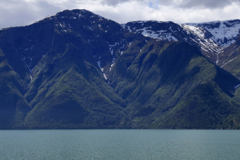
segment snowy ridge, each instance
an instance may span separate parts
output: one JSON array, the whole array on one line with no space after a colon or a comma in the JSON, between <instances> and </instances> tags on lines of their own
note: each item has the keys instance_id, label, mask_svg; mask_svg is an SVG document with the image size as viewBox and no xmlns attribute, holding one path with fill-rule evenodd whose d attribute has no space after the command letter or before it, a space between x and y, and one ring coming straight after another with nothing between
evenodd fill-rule
<instances>
[{"instance_id":1,"label":"snowy ridge","mask_svg":"<svg viewBox=\"0 0 240 160\"><path fill-rule=\"evenodd\" d=\"M222 47L226 47L234 43L237 36L240 32L240 21L238 20L232 20L230 21L217 21L205 23L201 23L197 24L193 23L187 24L187 25L195 27L202 28L206 30L211 33L212 37L211 38L214 42L218 44Z\"/></svg>"},{"instance_id":2,"label":"snowy ridge","mask_svg":"<svg viewBox=\"0 0 240 160\"><path fill-rule=\"evenodd\" d=\"M137 24L139 25L136 27L132 27L127 24L122 24L122 27L129 30L131 32L140 33L147 37L151 37L151 38L163 40L170 41L178 41L178 39L170 33L169 32L170 29L172 33L171 25L169 28L167 28L159 30L155 30L151 27L153 26L148 24L150 23L155 24L165 24L170 22L154 21L135 21L130 23Z\"/></svg>"},{"instance_id":3,"label":"snowy ridge","mask_svg":"<svg viewBox=\"0 0 240 160\"><path fill-rule=\"evenodd\" d=\"M130 22L121 26L126 29L127 29L131 32L140 33L145 36L160 40L171 41L184 41L197 46L208 56L208 53L212 53L217 55L216 58L215 63L218 63L218 54L222 53L224 49L234 43L240 33L240 20L232 20L228 21L218 21L203 23L189 23L180 25L172 22L150 21L140 21Z\"/></svg>"},{"instance_id":4,"label":"snowy ridge","mask_svg":"<svg viewBox=\"0 0 240 160\"><path fill-rule=\"evenodd\" d=\"M150 30L152 29L146 28L141 29L137 30L137 32L142 32L143 35L147 37L151 37L151 38L164 40L169 41L178 41L175 37L168 33L165 33L168 31L164 30L158 31L157 32Z\"/></svg>"},{"instance_id":5,"label":"snowy ridge","mask_svg":"<svg viewBox=\"0 0 240 160\"><path fill-rule=\"evenodd\" d=\"M192 38L192 41L196 42L200 47L202 51L209 52L213 52L217 54L221 53L223 49L223 47L221 46L216 42L210 38L207 37L207 33L208 34L206 30L200 27L188 25L181 25L181 26L188 34L190 33L194 35L196 37Z\"/></svg>"}]
</instances>

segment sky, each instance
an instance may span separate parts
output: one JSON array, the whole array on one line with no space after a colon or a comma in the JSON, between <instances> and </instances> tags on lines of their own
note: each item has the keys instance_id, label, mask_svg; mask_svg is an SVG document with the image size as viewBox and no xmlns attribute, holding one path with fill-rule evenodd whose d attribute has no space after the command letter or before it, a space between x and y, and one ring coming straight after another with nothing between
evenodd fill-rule
<instances>
[{"instance_id":1,"label":"sky","mask_svg":"<svg viewBox=\"0 0 240 160\"><path fill-rule=\"evenodd\" d=\"M130 21L143 20L172 21L176 23L196 23L221 20L225 20L240 19L240 0L0 0L0 28L29 25L48 16L53 15L62 10L70 9L86 9L104 17L115 21L119 23L126 23Z\"/></svg>"}]
</instances>

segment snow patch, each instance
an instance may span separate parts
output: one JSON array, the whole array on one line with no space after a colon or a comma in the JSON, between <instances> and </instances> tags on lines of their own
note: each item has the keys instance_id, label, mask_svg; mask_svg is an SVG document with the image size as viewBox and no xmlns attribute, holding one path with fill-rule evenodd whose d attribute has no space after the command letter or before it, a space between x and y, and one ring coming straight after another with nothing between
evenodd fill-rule
<instances>
[{"instance_id":1,"label":"snow patch","mask_svg":"<svg viewBox=\"0 0 240 160\"><path fill-rule=\"evenodd\" d=\"M101 60L97 61L98 66L100 70L102 70L101 65L101 61L99 61ZM101 57L100 56L100 58L101 58Z\"/></svg>"},{"instance_id":2,"label":"snow patch","mask_svg":"<svg viewBox=\"0 0 240 160\"><path fill-rule=\"evenodd\" d=\"M177 38L173 36L172 33L168 33L168 31L166 30L162 30L154 31L150 28L152 27L146 27L136 30L137 33L140 33L146 37L150 37L156 39L170 41L179 41L176 39ZM170 29L172 32L171 26Z\"/></svg>"},{"instance_id":3,"label":"snow patch","mask_svg":"<svg viewBox=\"0 0 240 160\"><path fill-rule=\"evenodd\" d=\"M82 14L79 13L77 14L79 18L83 17Z\"/></svg>"},{"instance_id":4,"label":"snow patch","mask_svg":"<svg viewBox=\"0 0 240 160\"><path fill-rule=\"evenodd\" d=\"M225 66L229 63L236 59L238 57L236 57L232 59L222 65L221 68Z\"/></svg>"},{"instance_id":5,"label":"snow patch","mask_svg":"<svg viewBox=\"0 0 240 160\"><path fill-rule=\"evenodd\" d=\"M114 62L110 67L109 72L110 72L112 68L115 64Z\"/></svg>"},{"instance_id":6,"label":"snow patch","mask_svg":"<svg viewBox=\"0 0 240 160\"><path fill-rule=\"evenodd\" d=\"M107 77L105 73L103 73L103 75L105 79L106 81L107 79Z\"/></svg>"},{"instance_id":7,"label":"snow patch","mask_svg":"<svg viewBox=\"0 0 240 160\"><path fill-rule=\"evenodd\" d=\"M132 43L133 42L130 42L128 47L130 47Z\"/></svg>"},{"instance_id":8,"label":"snow patch","mask_svg":"<svg viewBox=\"0 0 240 160\"><path fill-rule=\"evenodd\" d=\"M126 29L126 24L121 24L121 27L125 29Z\"/></svg>"},{"instance_id":9,"label":"snow patch","mask_svg":"<svg viewBox=\"0 0 240 160\"><path fill-rule=\"evenodd\" d=\"M128 28L129 32L133 32L132 31L130 27L129 25Z\"/></svg>"},{"instance_id":10,"label":"snow patch","mask_svg":"<svg viewBox=\"0 0 240 160\"><path fill-rule=\"evenodd\" d=\"M196 24L198 23L192 23L188 24L188 25L205 29L212 34L212 35L211 39L220 46L225 48L226 47L230 46L231 44L235 42L236 37L239 35L240 23L239 21L214 21L212 22L202 23Z\"/></svg>"},{"instance_id":11,"label":"snow patch","mask_svg":"<svg viewBox=\"0 0 240 160\"><path fill-rule=\"evenodd\" d=\"M114 50L113 48L119 44L116 42L114 43L116 44L110 45L109 43L109 49L112 56L113 56Z\"/></svg>"},{"instance_id":12,"label":"snow patch","mask_svg":"<svg viewBox=\"0 0 240 160\"><path fill-rule=\"evenodd\" d=\"M219 62L219 54L217 54L217 57L216 64L220 63Z\"/></svg>"},{"instance_id":13,"label":"snow patch","mask_svg":"<svg viewBox=\"0 0 240 160\"><path fill-rule=\"evenodd\" d=\"M240 87L240 84L236 85L235 88L234 86L235 90Z\"/></svg>"},{"instance_id":14,"label":"snow patch","mask_svg":"<svg viewBox=\"0 0 240 160\"><path fill-rule=\"evenodd\" d=\"M223 49L223 47L222 47L212 39L210 38L206 38L205 33L206 35L206 30L205 30L202 28L194 25L184 24L180 26L186 31L186 32L190 34L191 33L195 36L196 36L195 38L191 38L191 40L198 44L200 44L201 50L208 52L213 52L217 54L221 53ZM216 60L216 63L218 63L218 60ZM188 40L186 39L185 39L186 41Z\"/></svg>"},{"instance_id":15,"label":"snow patch","mask_svg":"<svg viewBox=\"0 0 240 160\"><path fill-rule=\"evenodd\" d=\"M202 28L194 26L187 25L183 25L183 28L188 31L191 31L196 35L201 38L205 38L204 31L203 32Z\"/></svg>"}]
</instances>

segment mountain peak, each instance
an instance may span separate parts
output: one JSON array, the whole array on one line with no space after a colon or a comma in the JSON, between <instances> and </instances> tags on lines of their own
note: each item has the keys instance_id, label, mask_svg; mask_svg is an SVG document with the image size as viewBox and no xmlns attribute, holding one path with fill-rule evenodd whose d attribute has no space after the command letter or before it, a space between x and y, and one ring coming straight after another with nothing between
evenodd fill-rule
<instances>
[{"instance_id":1,"label":"mountain peak","mask_svg":"<svg viewBox=\"0 0 240 160\"><path fill-rule=\"evenodd\" d=\"M67 15L82 14L95 14L87 10L83 9L74 9L72 10L63 10L57 13L56 16Z\"/></svg>"},{"instance_id":2,"label":"mountain peak","mask_svg":"<svg viewBox=\"0 0 240 160\"><path fill-rule=\"evenodd\" d=\"M130 22L122 26L115 22L104 18L86 10L64 10L55 15L28 26L16 27L0 31L0 124L0 128L221 128L240 128L238 116L240 112L239 87L240 81L229 73L209 62L201 53L199 48L208 53L212 50L213 54L219 55L214 49L220 45L211 39L214 35L203 26L191 25L180 25L173 22L151 21L142 21ZM238 22L212 23L216 29L223 25L230 30ZM236 59L229 56L225 65Z\"/></svg>"},{"instance_id":3,"label":"mountain peak","mask_svg":"<svg viewBox=\"0 0 240 160\"><path fill-rule=\"evenodd\" d=\"M59 12L55 15L57 18L61 18L64 19L62 18L75 19L79 19L84 17L87 18L96 18L105 19L105 18L93 13L93 12L83 9L75 9L71 10L64 10Z\"/></svg>"},{"instance_id":4,"label":"mountain peak","mask_svg":"<svg viewBox=\"0 0 240 160\"><path fill-rule=\"evenodd\" d=\"M235 42L240 32L240 20L231 20L227 21L216 21L201 23L189 23L186 25L202 28L211 34L211 39L219 45L219 46L224 47L230 46L231 44Z\"/></svg>"},{"instance_id":5,"label":"mountain peak","mask_svg":"<svg viewBox=\"0 0 240 160\"><path fill-rule=\"evenodd\" d=\"M172 30L179 30L180 28L180 26L172 22L154 21L132 21L134 22L130 22L122 26L124 27L124 28L129 30L131 32L140 33L147 37L150 37L156 39L170 41L178 41L178 39L175 35L174 37L174 31Z\"/></svg>"},{"instance_id":6,"label":"mountain peak","mask_svg":"<svg viewBox=\"0 0 240 160\"><path fill-rule=\"evenodd\" d=\"M188 23L179 25L179 24L169 21L170 22L154 21L137 21L129 22L123 25L122 24L123 28L127 29L131 32L139 33L145 35L143 36L149 37L160 40L169 41L183 41L199 47L204 55L210 59L213 62L217 64L218 62L218 54L222 53L224 49L229 46L235 42L240 32L240 20L230 20L228 21L216 21L201 23Z\"/></svg>"}]
</instances>

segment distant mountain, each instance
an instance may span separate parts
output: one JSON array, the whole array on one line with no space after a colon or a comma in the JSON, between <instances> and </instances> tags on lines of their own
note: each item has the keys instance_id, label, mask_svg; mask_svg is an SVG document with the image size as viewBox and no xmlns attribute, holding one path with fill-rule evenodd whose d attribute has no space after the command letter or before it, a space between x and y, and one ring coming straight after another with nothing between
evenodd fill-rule
<instances>
[{"instance_id":1,"label":"distant mountain","mask_svg":"<svg viewBox=\"0 0 240 160\"><path fill-rule=\"evenodd\" d=\"M142 21L130 22L122 26L132 32L139 33L149 37L161 40L172 41L183 41L188 43L199 47L204 55L210 60L218 65L219 59L219 54L221 54L225 48L229 46L235 42L237 38L240 33L240 20L231 20L227 21L221 21L202 23L189 23L180 25L172 22L150 21Z\"/></svg>"},{"instance_id":2,"label":"distant mountain","mask_svg":"<svg viewBox=\"0 0 240 160\"><path fill-rule=\"evenodd\" d=\"M219 55L219 66L224 69L231 73L238 78L240 78L240 69L239 71L240 61L239 57L240 53L240 36L239 36L235 43L234 43L228 47L223 50L225 51L220 54Z\"/></svg>"},{"instance_id":3,"label":"distant mountain","mask_svg":"<svg viewBox=\"0 0 240 160\"><path fill-rule=\"evenodd\" d=\"M235 41L235 35L224 44L205 26L200 29L205 34L202 38L205 44L201 44L199 38L201 34L196 33L198 25L194 24L179 25L172 22L158 22L154 21L144 22L132 22L122 25L85 10L65 10L28 26L7 28L0 31L0 128L4 129L61 128L239 128L240 121L239 117L240 111L239 87L240 82L237 78L213 63L209 62L217 59L206 57L220 55L218 51L227 46L237 45L239 41ZM220 56L218 65L223 62ZM229 27L233 29L233 25Z\"/></svg>"}]
</instances>

